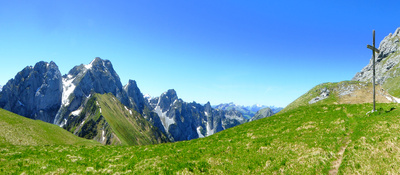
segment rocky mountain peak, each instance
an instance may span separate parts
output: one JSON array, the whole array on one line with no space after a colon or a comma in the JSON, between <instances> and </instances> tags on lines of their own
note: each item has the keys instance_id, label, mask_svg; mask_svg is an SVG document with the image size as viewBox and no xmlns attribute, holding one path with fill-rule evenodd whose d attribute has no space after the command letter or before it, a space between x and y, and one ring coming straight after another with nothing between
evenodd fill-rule
<instances>
[{"instance_id":1,"label":"rocky mountain peak","mask_svg":"<svg viewBox=\"0 0 400 175\"><path fill-rule=\"evenodd\" d=\"M169 90L161 95L162 98L163 96L167 98L177 98L177 94L175 90L173 89L169 89Z\"/></svg>"},{"instance_id":2,"label":"rocky mountain peak","mask_svg":"<svg viewBox=\"0 0 400 175\"><path fill-rule=\"evenodd\" d=\"M399 50L400 46L400 28L397 28L394 34L390 34L383 39L380 43L379 47L380 53L375 55L375 58L371 58L369 64L354 76L352 80L356 81L360 81L367 82L372 81L372 59L375 59L376 63L376 82L379 84L383 84L388 79L393 77L398 76L396 70L399 66L400 58Z\"/></svg>"},{"instance_id":3,"label":"rocky mountain peak","mask_svg":"<svg viewBox=\"0 0 400 175\"><path fill-rule=\"evenodd\" d=\"M99 57L97 57L88 65L86 66L89 68L93 68L98 70L105 71L115 72L111 63L109 60L104 60Z\"/></svg>"},{"instance_id":4,"label":"rocky mountain peak","mask_svg":"<svg viewBox=\"0 0 400 175\"><path fill-rule=\"evenodd\" d=\"M264 108L258 111L249 121L252 121L260 119L271 116L274 114L271 108L267 107L265 108Z\"/></svg>"},{"instance_id":5,"label":"rocky mountain peak","mask_svg":"<svg viewBox=\"0 0 400 175\"><path fill-rule=\"evenodd\" d=\"M130 78L127 85L137 87L137 84L135 80L132 80Z\"/></svg>"},{"instance_id":6,"label":"rocky mountain peak","mask_svg":"<svg viewBox=\"0 0 400 175\"><path fill-rule=\"evenodd\" d=\"M145 100L143 95L137 85L136 81L134 80L129 80L127 85L124 86L124 91L126 92L133 109L142 114L145 106Z\"/></svg>"},{"instance_id":7,"label":"rocky mountain peak","mask_svg":"<svg viewBox=\"0 0 400 175\"><path fill-rule=\"evenodd\" d=\"M14 79L9 80L7 84L3 88L3 90L0 95L0 107L23 116L34 119L37 119L48 122L52 121L59 108L61 103L62 85L62 80L60 72L57 65L53 62L48 63L41 60L40 62L36 63L34 67L30 66L25 67L22 71L17 74Z\"/></svg>"},{"instance_id":8,"label":"rocky mountain peak","mask_svg":"<svg viewBox=\"0 0 400 175\"><path fill-rule=\"evenodd\" d=\"M163 93L159 98L158 106L162 107L160 108L164 110L168 108L169 108L170 105L176 100L178 100L178 97L176 91L173 89L169 89L168 91Z\"/></svg>"},{"instance_id":9,"label":"rocky mountain peak","mask_svg":"<svg viewBox=\"0 0 400 175\"><path fill-rule=\"evenodd\" d=\"M99 57L95 57L94 61L93 59L91 63L91 64L96 65L101 64L106 60L104 60Z\"/></svg>"},{"instance_id":10,"label":"rocky mountain peak","mask_svg":"<svg viewBox=\"0 0 400 175\"><path fill-rule=\"evenodd\" d=\"M204 109L206 112L210 112L212 109L210 102L209 101L204 105Z\"/></svg>"},{"instance_id":11,"label":"rocky mountain peak","mask_svg":"<svg viewBox=\"0 0 400 175\"><path fill-rule=\"evenodd\" d=\"M126 106L130 106L128 98L123 88L118 75L114 70L112 65L109 60L104 60L98 57L86 65L82 64L73 68L73 69L69 71L68 75L64 75L63 80L63 90L62 107L56 117L54 123L59 125L63 125L61 122L68 117L70 113L77 110L92 93L98 93L102 94L107 93L111 93Z\"/></svg>"}]
</instances>

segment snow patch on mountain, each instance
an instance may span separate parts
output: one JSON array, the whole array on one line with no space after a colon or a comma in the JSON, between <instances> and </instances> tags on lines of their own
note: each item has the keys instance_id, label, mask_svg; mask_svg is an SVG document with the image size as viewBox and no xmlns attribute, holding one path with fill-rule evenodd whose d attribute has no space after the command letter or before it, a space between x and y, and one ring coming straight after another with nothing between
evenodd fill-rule
<instances>
[{"instance_id":1,"label":"snow patch on mountain","mask_svg":"<svg viewBox=\"0 0 400 175\"><path fill-rule=\"evenodd\" d=\"M69 100L69 96L72 94L75 89L76 86L73 83L73 82L75 79L76 78L72 78L72 75L68 75L67 78L62 78L63 87L62 100L62 106L68 106L70 102Z\"/></svg>"},{"instance_id":2,"label":"snow patch on mountain","mask_svg":"<svg viewBox=\"0 0 400 175\"><path fill-rule=\"evenodd\" d=\"M103 128L102 133L102 140L100 141L105 141L105 132Z\"/></svg>"},{"instance_id":3,"label":"snow patch on mountain","mask_svg":"<svg viewBox=\"0 0 400 175\"><path fill-rule=\"evenodd\" d=\"M83 120L80 125L81 128L85 122L85 120Z\"/></svg>"},{"instance_id":4,"label":"snow patch on mountain","mask_svg":"<svg viewBox=\"0 0 400 175\"><path fill-rule=\"evenodd\" d=\"M167 115L167 112L169 111L162 112L161 108L159 107L161 106L156 106L156 108L154 110L158 115L160 117L162 124L164 127L165 131L168 131L169 126L173 124L175 124L175 122L173 118L169 118Z\"/></svg>"},{"instance_id":5,"label":"snow patch on mountain","mask_svg":"<svg viewBox=\"0 0 400 175\"><path fill-rule=\"evenodd\" d=\"M77 116L81 113L82 109L81 107L80 109L76 110L70 113L73 115Z\"/></svg>"},{"instance_id":6,"label":"snow patch on mountain","mask_svg":"<svg viewBox=\"0 0 400 175\"><path fill-rule=\"evenodd\" d=\"M96 59L92 60L88 65L85 65L85 67L87 70L91 69L93 65L92 64L95 60ZM104 65L104 62L103 63Z\"/></svg>"},{"instance_id":7,"label":"snow patch on mountain","mask_svg":"<svg viewBox=\"0 0 400 175\"><path fill-rule=\"evenodd\" d=\"M213 128L209 125L211 125L208 121L206 125L207 132L207 136L209 136L215 133L216 132L212 129L210 128Z\"/></svg>"},{"instance_id":8,"label":"snow patch on mountain","mask_svg":"<svg viewBox=\"0 0 400 175\"><path fill-rule=\"evenodd\" d=\"M152 96L148 94L145 94L143 97L146 99L152 99Z\"/></svg>"},{"instance_id":9,"label":"snow patch on mountain","mask_svg":"<svg viewBox=\"0 0 400 175\"><path fill-rule=\"evenodd\" d=\"M200 130L201 128L201 126L198 126L200 127L196 127L198 128L196 129L199 136L199 138L204 138L204 135L202 135Z\"/></svg>"},{"instance_id":10,"label":"snow patch on mountain","mask_svg":"<svg viewBox=\"0 0 400 175\"><path fill-rule=\"evenodd\" d=\"M66 126L67 120L68 119L63 119L63 120L60 125L60 127L63 127L65 124Z\"/></svg>"}]
</instances>

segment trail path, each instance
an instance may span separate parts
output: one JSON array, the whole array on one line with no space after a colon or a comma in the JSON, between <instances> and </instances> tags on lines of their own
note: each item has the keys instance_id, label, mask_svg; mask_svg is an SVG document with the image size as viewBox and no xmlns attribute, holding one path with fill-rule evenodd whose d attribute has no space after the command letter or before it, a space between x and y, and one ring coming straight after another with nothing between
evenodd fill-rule
<instances>
[{"instance_id":1,"label":"trail path","mask_svg":"<svg viewBox=\"0 0 400 175\"><path fill-rule=\"evenodd\" d=\"M332 164L332 168L329 172L330 175L336 175L338 172L338 170L341 164L343 159L343 155L348 145L351 141L352 140L348 140L345 145L346 146L341 147L340 151L338 152L338 156L337 160L335 160Z\"/></svg>"}]
</instances>

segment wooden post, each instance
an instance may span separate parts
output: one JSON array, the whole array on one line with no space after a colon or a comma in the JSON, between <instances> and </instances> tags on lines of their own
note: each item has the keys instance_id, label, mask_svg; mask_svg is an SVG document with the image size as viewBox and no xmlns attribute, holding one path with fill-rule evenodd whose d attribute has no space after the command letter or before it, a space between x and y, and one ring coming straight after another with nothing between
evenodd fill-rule
<instances>
[{"instance_id":1,"label":"wooden post","mask_svg":"<svg viewBox=\"0 0 400 175\"><path fill-rule=\"evenodd\" d=\"M380 52L375 46L375 30L373 30L373 46L369 45L367 45L367 48L371 49L373 54L372 56L373 66L373 76L372 80L373 86L373 112L377 111L376 110L375 99L376 99L375 80L375 52L380 53Z\"/></svg>"},{"instance_id":2,"label":"wooden post","mask_svg":"<svg viewBox=\"0 0 400 175\"><path fill-rule=\"evenodd\" d=\"M375 50L372 50L373 54L373 112L377 111L376 110L375 101L376 97L375 93L376 95L375 86ZM375 30L373 30L373 48L375 48Z\"/></svg>"}]
</instances>

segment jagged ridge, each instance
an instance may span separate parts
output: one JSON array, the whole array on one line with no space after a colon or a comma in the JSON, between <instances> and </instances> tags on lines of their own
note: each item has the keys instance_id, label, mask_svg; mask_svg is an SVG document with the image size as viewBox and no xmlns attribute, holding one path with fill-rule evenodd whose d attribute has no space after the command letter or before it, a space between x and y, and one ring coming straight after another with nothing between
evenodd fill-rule
<instances>
[{"instance_id":1,"label":"jagged ridge","mask_svg":"<svg viewBox=\"0 0 400 175\"><path fill-rule=\"evenodd\" d=\"M108 131L106 123L102 117L93 119L93 127L90 128L78 125L75 120L82 110L86 109L88 101L94 93L103 94L111 93L124 106L137 112L165 134L171 141L188 140L211 135L222 130L247 122L240 112L234 111L214 110L209 103L203 106L194 102L192 103L187 103L178 98L174 90L170 90L159 97L150 100L146 100L134 80L129 80L128 84L123 87L118 75L115 71L110 61L96 57L92 62L86 65L82 64L73 68L66 75L62 76L58 68L54 62L49 63L43 62L37 63L34 68L28 67L19 73L3 87L3 91L0 92L0 107L17 113L23 116L41 120L61 126L80 136L97 140L103 143L114 143L113 139L105 141L100 139L99 133ZM103 129L99 128L98 126L106 127ZM92 115L90 112L86 117Z\"/></svg>"}]
</instances>

